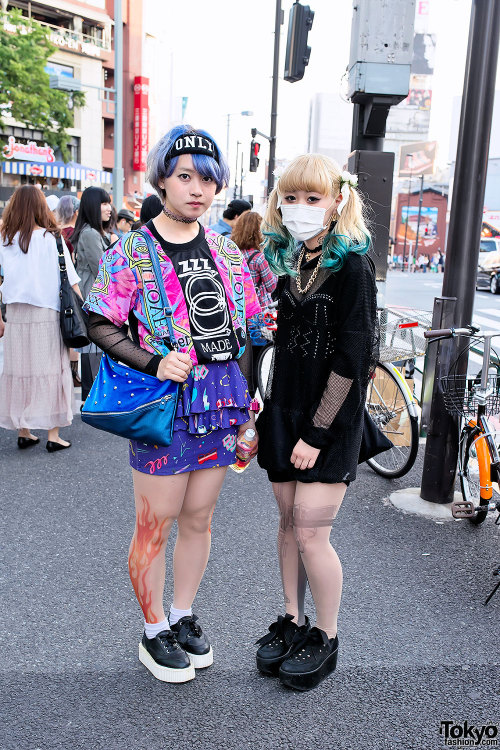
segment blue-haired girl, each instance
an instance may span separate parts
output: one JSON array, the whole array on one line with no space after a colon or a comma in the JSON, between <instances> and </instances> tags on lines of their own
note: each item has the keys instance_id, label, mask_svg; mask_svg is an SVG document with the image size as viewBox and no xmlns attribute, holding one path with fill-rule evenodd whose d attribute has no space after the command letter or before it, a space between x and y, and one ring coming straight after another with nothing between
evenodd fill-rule
<instances>
[{"instance_id":1,"label":"blue-haired girl","mask_svg":"<svg viewBox=\"0 0 500 750\"><path fill-rule=\"evenodd\" d=\"M278 675L283 684L302 691L313 688L335 669L338 651L337 620L342 588L342 567L328 537L349 482L355 479L363 428L365 396L376 339L376 292L371 262L366 258L370 237L363 218L356 177L340 170L333 161L321 155L309 154L296 158L284 171L271 194L263 226L266 259L280 278L281 289L274 361L262 412L258 421L260 466L267 470L279 508L278 551L286 610L258 643L257 664L262 673ZM308 580L316 608L316 624L313 628L304 614L304 596Z\"/></svg>"},{"instance_id":2,"label":"blue-haired girl","mask_svg":"<svg viewBox=\"0 0 500 750\"><path fill-rule=\"evenodd\" d=\"M85 302L90 314L89 335L104 351L137 370L182 383L172 442L168 448L131 441L130 450L136 509L136 525L129 552L129 574L145 620L144 634L139 647L139 660L160 680L178 683L195 678L195 669L209 666L213 660L211 645L191 607L207 565L210 548L210 522L228 465L234 463L237 437L255 424L245 374L251 373L251 347L246 347L246 319L260 310L249 272L234 242L202 226L197 220L209 209L215 195L229 183L228 167L213 138L207 132L182 125L169 132L157 143L148 156L147 180L157 190L163 210L141 228L155 240L177 345L175 352L166 340L156 337L148 324L150 307L160 296L152 287L154 278L144 238L139 231L127 234L105 254L97 279ZM178 530L173 559L174 595L168 618L164 612L165 550L170 530L176 519ZM143 278L147 279L148 300L144 299ZM128 322L130 338L123 326Z\"/></svg>"}]
</instances>

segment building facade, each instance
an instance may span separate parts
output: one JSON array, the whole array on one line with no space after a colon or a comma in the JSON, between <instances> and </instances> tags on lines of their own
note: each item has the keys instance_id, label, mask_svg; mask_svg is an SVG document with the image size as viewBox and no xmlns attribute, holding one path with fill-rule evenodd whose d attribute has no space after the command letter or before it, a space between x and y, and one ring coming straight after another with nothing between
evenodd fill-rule
<instances>
[{"instance_id":1,"label":"building facade","mask_svg":"<svg viewBox=\"0 0 500 750\"><path fill-rule=\"evenodd\" d=\"M55 152L42 142L41 133L5 117L0 130L0 139L5 159L1 164L0 182L3 202L17 185L29 182L41 184L43 188L56 193L70 192L78 194L89 185L100 185L111 192L114 161L115 102L114 0L93 0L87 3L76 0L17 0L10 2L1 1L3 10L19 9L24 16L33 18L47 27L56 50L50 58L46 70L50 77L50 86L68 91L81 89L86 95L85 107L75 109L73 126L69 131L70 162L64 164L60 153ZM150 144L150 71L154 72L160 44L158 33L163 30L161 9L155 14L151 8L159 5L156 0L122 0L123 32L123 156L125 204L134 207L134 197L143 196L145 157ZM153 124L156 132L168 124L155 116Z\"/></svg>"}]
</instances>

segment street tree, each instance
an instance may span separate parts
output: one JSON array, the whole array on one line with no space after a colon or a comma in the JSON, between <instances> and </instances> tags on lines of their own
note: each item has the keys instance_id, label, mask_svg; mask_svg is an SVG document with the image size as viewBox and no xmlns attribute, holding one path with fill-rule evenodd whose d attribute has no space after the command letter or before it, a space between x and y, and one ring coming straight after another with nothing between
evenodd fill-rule
<instances>
[{"instance_id":1,"label":"street tree","mask_svg":"<svg viewBox=\"0 0 500 750\"><path fill-rule=\"evenodd\" d=\"M83 107L85 100L85 93L77 91L66 91L50 88L48 74L45 69L49 58L57 48L50 40L50 30L35 20L22 16L19 10L0 12L0 124L4 125L8 119L12 118L28 127L41 131L44 141L54 149L59 148L65 161L69 158L67 129L73 126L74 118L74 107Z\"/></svg>"}]
</instances>

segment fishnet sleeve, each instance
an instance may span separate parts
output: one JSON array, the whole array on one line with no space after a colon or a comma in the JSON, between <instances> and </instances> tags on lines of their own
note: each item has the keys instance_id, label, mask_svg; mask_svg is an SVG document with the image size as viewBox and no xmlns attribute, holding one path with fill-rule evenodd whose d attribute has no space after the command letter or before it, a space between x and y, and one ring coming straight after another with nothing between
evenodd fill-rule
<instances>
[{"instance_id":1,"label":"fishnet sleeve","mask_svg":"<svg viewBox=\"0 0 500 750\"><path fill-rule=\"evenodd\" d=\"M110 322L106 317L90 311L87 325L89 338L113 358L144 373L156 376L159 363L162 359L161 355L154 355L142 348L135 342L129 338L126 326L119 327Z\"/></svg>"},{"instance_id":2,"label":"fishnet sleeve","mask_svg":"<svg viewBox=\"0 0 500 750\"><path fill-rule=\"evenodd\" d=\"M320 449L329 445L336 430L343 430L349 427L364 405L367 386L377 343L376 287L372 270L366 258L355 256L351 261L349 267L339 282L339 294L337 302L338 314L334 352L330 364L330 374L320 400L307 423L303 427L301 437L306 443Z\"/></svg>"},{"instance_id":3,"label":"fishnet sleeve","mask_svg":"<svg viewBox=\"0 0 500 750\"><path fill-rule=\"evenodd\" d=\"M325 391L323 393L321 400L313 419L313 426L319 428L326 429L330 426L337 415L348 394L352 384L353 380L349 378L344 378L336 373L331 371Z\"/></svg>"},{"instance_id":4,"label":"fishnet sleeve","mask_svg":"<svg viewBox=\"0 0 500 750\"><path fill-rule=\"evenodd\" d=\"M248 330L248 323L247 325L247 342L244 353L237 361L243 375L247 382L248 389L250 393L254 393L253 386L253 354L250 336Z\"/></svg>"}]
</instances>

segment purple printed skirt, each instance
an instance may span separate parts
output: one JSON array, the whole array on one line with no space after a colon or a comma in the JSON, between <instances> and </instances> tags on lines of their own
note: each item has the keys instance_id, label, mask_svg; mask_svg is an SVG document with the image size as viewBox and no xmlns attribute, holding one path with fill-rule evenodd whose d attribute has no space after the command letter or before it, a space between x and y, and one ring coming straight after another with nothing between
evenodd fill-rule
<instances>
[{"instance_id":1,"label":"purple printed skirt","mask_svg":"<svg viewBox=\"0 0 500 750\"><path fill-rule=\"evenodd\" d=\"M246 382L236 361L195 366L181 389L171 445L167 447L151 445L135 441L129 442L129 457L131 467L142 473L163 476L234 464L238 427L247 421L250 398Z\"/></svg>"}]
</instances>

